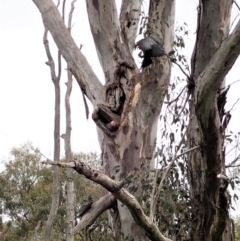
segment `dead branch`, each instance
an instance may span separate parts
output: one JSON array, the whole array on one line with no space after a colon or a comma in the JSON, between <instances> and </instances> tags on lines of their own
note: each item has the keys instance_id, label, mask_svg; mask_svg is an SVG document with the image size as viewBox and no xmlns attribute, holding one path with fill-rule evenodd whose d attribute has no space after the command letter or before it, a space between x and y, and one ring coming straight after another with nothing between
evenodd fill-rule
<instances>
[{"instance_id":1,"label":"dead branch","mask_svg":"<svg viewBox=\"0 0 240 241\"><path fill-rule=\"evenodd\" d=\"M88 226L92 225L101 214L105 211L111 208L117 204L116 199L112 194L107 194L99 199L99 200L93 203L90 210L83 216L78 224L71 230L71 234L73 235L78 233Z\"/></svg>"},{"instance_id":2,"label":"dead branch","mask_svg":"<svg viewBox=\"0 0 240 241\"><path fill-rule=\"evenodd\" d=\"M179 68L186 77L189 83L192 81L192 77L188 74L186 72L182 67L181 65L176 62L176 61L171 58L172 63L173 63L179 67Z\"/></svg>"},{"instance_id":3,"label":"dead branch","mask_svg":"<svg viewBox=\"0 0 240 241\"><path fill-rule=\"evenodd\" d=\"M205 105L209 105L209 103L214 103L214 100L216 93L220 86L223 78L225 77L228 72L232 67L238 57L240 53L240 44L239 46L240 38L240 19L234 30L226 39L222 44L209 63L203 71L198 78L196 82L199 83L197 90L195 93L196 98L195 99L195 105L198 106L198 110L201 112L202 109L210 109Z\"/></svg>"},{"instance_id":4,"label":"dead branch","mask_svg":"<svg viewBox=\"0 0 240 241\"><path fill-rule=\"evenodd\" d=\"M163 102L166 104L170 105L176 101L177 100L178 100L181 95L186 88L188 86L184 86L183 88L174 100L167 102Z\"/></svg>"},{"instance_id":5,"label":"dead branch","mask_svg":"<svg viewBox=\"0 0 240 241\"><path fill-rule=\"evenodd\" d=\"M181 147L184 141L184 139L186 135L187 129L186 130L181 139L178 145L174 156L169 164L165 170L163 174L162 178L155 195L150 205L150 220L153 221L156 209L157 200L158 200L163 183L167 176L174 162L177 160L178 156L177 154ZM157 175L157 174L158 173L154 174ZM154 191L155 193L155 190Z\"/></svg>"},{"instance_id":6,"label":"dead branch","mask_svg":"<svg viewBox=\"0 0 240 241\"><path fill-rule=\"evenodd\" d=\"M51 161L47 160L41 163L45 164L56 165L61 167L65 167L72 168L78 173L83 175L87 178L94 182L99 184L110 192L129 209L135 221L138 225L144 229L150 239L154 241L173 241L170 239L165 237L159 230L156 224L151 221L145 214L141 206L134 196L125 189L123 187L124 182L117 182L112 179L100 171L91 167L80 161L76 160L72 161L68 163L64 162L56 162Z\"/></svg>"},{"instance_id":7,"label":"dead branch","mask_svg":"<svg viewBox=\"0 0 240 241\"><path fill-rule=\"evenodd\" d=\"M237 2L235 1L233 1L236 6L240 12L240 8Z\"/></svg>"},{"instance_id":8,"label":"dead branch","mask_svg":"<svg viewBox=\"0 0 240 241\"><path fill-rule=\"evenodd\" d=\"M61 54L59 50L58 53L58 73L56 76L55 67L55 63L53 59L50 51L49 44L47 37L48 31L46 27L45 28L43 40L43 41L47 57L48 57L48 62L46 63L50 68L51 78L53 82L54 86L55 94L55 105L54 128L54 160L55 162L59 161L60 157L60 98L61 100L60 93L60 89L61 67ZM46 225L45 234L45 239L46 241L50 240L51 236L51 232L53 227L54 220L56 216L58 208L59 202L60 188L59 190L60 182L60 176L59 171L57 167L54 168L53 181L53 190L52 201L51 206ZM60 4L60 2L57 3Z\"/></svg>"},{"instance_id":9,"label":"dead branch","mask_svg":"<svg viewBox=\"0 0 240 241\"><path fill-rule=\"evenodd\" d=\"M43 42L44 44L45 50L48 60L46 63L49 67L50 68L51 78L53 82L58 82L60 78L61 70L61 57L59 51L57 52L59 53L58 58L58 70L59 68L58 74L56 74L55 67L55 63L52 56L49 45L48 37L48 31L46 27L45 29L43 38Z\"/></svg>"},{"instance_id":10,"label":"dead branch","mask_svg":"<svg viewBox=\"0 0 240 241\"><path fill-rule=\"evenodd\" d=\"M68 241L74 240L74 236L70 232L73 227L74 227L75 223L75 211L73 207L74 207L75 201L75 193L73 179L73 174L71 170L67 168L66 173L66 211L67 209L66 216L66 222L67 226L66 239ZM68 81L66 84L67 88L65 96L65 100L66 120L66 131L64 135L62 135L64 142L66 161L70 162L72 158L71 139L71 132L72 128L71 123L71 111L70 98L72 90L72 83L73 81L72 74L69 69L69 65L67 68L67 77ZM77 0L73 0L71 4L70 12L68 18L68 29L70 33L71 31L72 19L74 8L74 4ZM63 12L65 12L65 10L63 7Z\"/></svg>"},{"instance_id":11,"label":"dead branch","mask_svg":"<svg viewBox=\"0 0 240 241\"><path fill-rule=\"evenodd\" d=\"M62 19L59 12L54 4L51 0L33 0L33 1L41 13L44 25L50 32L58 48L61 49L61 53L64 58L68 64L71 71L75 77L78 83L84 91L84 92L91 101L94 106L96 106L96 104L101 102L101 97L104 96L103 91L103 87L101 83L95 74L87 61L85 57L79 50L76 44L71 36Z\"/></svg>"}]
</instances>

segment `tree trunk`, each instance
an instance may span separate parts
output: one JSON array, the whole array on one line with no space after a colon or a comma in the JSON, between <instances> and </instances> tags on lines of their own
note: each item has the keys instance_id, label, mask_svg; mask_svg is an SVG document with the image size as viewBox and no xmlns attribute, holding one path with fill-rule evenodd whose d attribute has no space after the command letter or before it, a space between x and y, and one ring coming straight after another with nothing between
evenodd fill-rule
<instances>
[{"instance_id":1,"label":"tree trunk","mask_svg":"<svg viewBox=\"0 0 240 241\"><path fill-rule=\"evenodd\" d=\"M53 226L54 221L57 214L59 204L60 188L60 178L59 169L56 165L56 167L54 167L53 180L52 201L50 212L48 218L46 225L45 236L45 241L50 241L51 239L51 234ZM55 115L54 136L54 161L58 162L60 159L60 87L58 82L55 86Z\"/></svg>"},{"instance_id":2,"label":"tree trunk","mask_svg":"<svg viewBox=\"0 0 240 241\"><path fill-rule=\"evenodd\" d=\"M94 73L72 38L63 22L59 13L51 0L33 0L42 14L44 25L49 29L56 44L85 95L89 98L94 108L93 119L97 125L102 154L104 169L106 175L80 162L75 161L65 164L52 162L51 164L70 167L107 189L119 201L112 217L112 226L115 240L122 240L122 235L126 238L132 238L136 241L148 239L162 241L170 240L164 236L153 221L144 212L139 202L124 188L128 185L122 181L131 174L149 175L149 169L153 163L155 150L158 119L169 83L171 70L168 58L154 58L152 65L140 71L135 64L132 56L133 42L137 29L133 23L140 22L133 11L140 8L141 1L135 0L129 1L123 0L119 21L116 8L115 1L109 0L99 1L87 0L87 8L90 25L100 63L105 75L106 83L104 87ZM232 1L220 0L201 0L199 9L196 45L192 59L192 72L189 85L189 90L192 96L190 103L190 121L188 129L189 149L188 169L190 189L192 214L192 241L219 241L228 240L231 235L223 235L224 229L228 230L230 226L228 222L228 201L226 193L227 183L218 174L224 173L224 165L222 149L223 145L224 132L218 110L217 101L217 94L224 78L233 65L240 53L240 20L234 30L227 39ZM171 0L151 0L149 10L148 31L155 31L163 37L166 53L172 50L173 40L175 1ZM141 190L139 179L131 179L131 185L135 185L138 190L135 195Z\"/></svg>"},{"instance_id":3,"label":"tree trunk","mask_svg":"<svg viewBox=\"0 0 240 241\"><path fill-rule=\"evenodd\" d=\"M74 228L75 224L75 194L73 178L73 172L71 169L67 169L66 172L66 211L67 209L66 216L66 224L67 228L66 233L66 241L74 241L74 235L71 234L71 230ZM70 96L72 89L72 75L69 70L67 71L68 75L67 89L65 97L66 121L66 134L61 136L64 138L65 147L65 151L66 161L69 162L72 160L71 141L71 114L70 101L69 103Z\"/></svg>"},{"instance_id":4,"label":"tree trunk","mask_svg":"<svg viewBox=\"0 0 240 241\"><path fill-rule=\"evenodd\" d=\"M117 89L125 98L125 102L118 110L121 119L119 128L116 135L112 137L106 136L102 137L102 132L99 133L99 138L102 149L103 162L105 173L119 181L135 170L147 169L153 163L156 144L156 138L158 119L170 79L171 68L168 59L155 62L150 71L144 70L140 73L135 69L133 60L127 44L129 39L131 40L133 36L122 35L116 13L115 1L111 1L105 5L104 1L99 1L97 5L95 0L91 0L87 2L88 15L92 32L100 62L104 71L106 80L106 101L112 109L117 109L117 106L111 106L112 101L111 96L116 97L114 100L117 102ZM163 36L166 52L169 52L173 46L175 5L175 1L150 1L150 15L149 28ZM120 231L127 237L132 237L135 241L148 240L144 230L137 225L134 220L127 207L118 202L117 209L112 217L115 240L120 239ZM120 172L116 173L116 167L120 167ZM119 15L123 17L129 14L128 13ZM108 26L110 18L112 26ZM132 1L133 5L137 1ZM116 47L116 43L121 44Z\"/></svg>"},{"instance_id":5,"label":"tree trunk","mask_svg":"<svg viewBox=\"0 0 240 241\"><path fill-rule=\"evenodd\" d=\"M200 241L221 240L219 239L214 239L211 232L216 214L216 209L220 185L220 181L216 175L222 171L222 147L223 145L221 125L217 105L217 91L212 95L215 95L213 103L208 103L208 109L200 110L197 104L198 103L197 96L199 89L199 84L197 79L201 81L198 77L209 63L213 56L219 48L221 44L227 36L229 32L230 15L231 11L232 1L218 0L214 0L206 1L202 0L199 4L198 13L198 21L196 42L191 62L192 76L195 81L195 87L193 87L193 97L190 103L190 120L188 132L189 136L189 149L199 144L202 149L190 153L188 160L190 190L193 209L192 216L193 221L192 234L193 241ZM221 237L225 225L219 231ZM223 221L227 222L227 213Z\"/></svg>"},{"instance_id":6,"label":"tree trunk","mask_svg":"<svg viewBox=\"0 0 240 241\"><path fill-rule=\"evenodd\" d=\"M61 98L60 93L60 87L61 65L61 56L59 50L58 53L58 72L56 75L55 68L55 64L51 54L47 37L48 32L47 28L45 28L43 40L46 53L48 60L47 64L50 68L51 78L53 82L54 86L55 96L55 102L54 125L54 155L53 160L57 163L60 159L60 102ZM58 209L60 196L60 176L59 169L56 165L56 167L54 167L53 176L53 180L52 201L50 211L46 224L45 237L45 241L50 241L51 239L51 234L53 227L54 221L56 217Z\"/></svg>"}]
</instances>

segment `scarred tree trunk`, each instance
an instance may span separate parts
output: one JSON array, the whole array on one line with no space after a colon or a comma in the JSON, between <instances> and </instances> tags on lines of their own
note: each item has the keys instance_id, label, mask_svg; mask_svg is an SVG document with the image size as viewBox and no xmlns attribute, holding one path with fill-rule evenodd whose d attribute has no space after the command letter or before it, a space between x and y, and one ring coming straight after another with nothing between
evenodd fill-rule
<instances>
[{"instance_id":1,"label":"scarred tree trunk","mask_svg":"<svg viewBox=\"0 0 240 241\"><path fill-rule=\"evenodd\" d=\"M87 2L87 7L90 24L99 59L105 74L106 84L106 93L105 98L101 101L105 101L112 111L118 112L120 119L120 126L115 135L111 136L106 135L101 139L102 133L100 132L100 143L102 150L104 169L109 176L119 180L135 170L153 163L155 149L158 118L160 113L164 97L166 93L170 79L170 65L168 59L157 61L151 68L150 72L145 70L140 73L134 64L131 53L137 29L134 25L138 23L138 19L130 18L129 17L135 9L129 5L132 5L139 10L140 1L123 1L120 17L122 25L123 33L121 30L114 1L97 1L91 0ZM151 30L158 32L164 38L166 53L172 49L173 42L174 20L175 1L151 1L150 6L150 14L149 19ZM116 240L120 239L120 231L127 237L132 237L135 241L148 240L144 230L139 227L133 219L127 207L118 202L118 206L113 218L113 227ZM120 167L120 172L116 173L116 166ZM119 97L119 92L122 97L122 103Z\"/></svg>"},{"instance_id":2,"label":"scarred tree trunk","mask_svg":"<svg viewBox=\"0 0 240 241\"><path fill-rule=\"evenodd\" d=\"M192 71L192 76L195 82L195 86L193 90L193 97L190 103L190 120L188 132L190 148L200 144L201 149L190 153L188 161L190 190L193 209L193 226L192 235L193 241L210 241L219 240L224 230L226 222L228 218L228 214L225 206L219 206L220 179L217 178L217 174L222 173L223 163L222 158L223 136L223 132L220 121L217 103L217 89L209 88L208 98L203 99L199 98L199 92L201 88L200 84L201 80L200 75L206 67L229 33L230 15L231 11L232 1L220 0L215 0L205 1L199 1L197 34L195 48L192 57L191 67ZM219 82L221 84L225 76L222 76ZM217 209L222 210L222 217L219 213Z\"/></svg>"},{"instance_id":3,"label":"scarred tree trunk","mask_svg":"<svg viewBox=\"0 0 240 241\"><path fill-rule=\"evenodd\" d=\"M105 75L106 83L103 87L80 51L66 28L56 7L51 0L33 0L42 14L44 25L49 29L56 44L85 95L89 98L94 108L93 119L98 127L99 138L102 150L103 164L106 175L78 161L73 161L67 164L51 162L49 164L70 167L107 189L118 200L118 204L114 211L112 224L115 240L122 240L121 233L125 237L134 238L135 241L148 239L160 241L170 240L164 236L158 228L152 217L147 217L142 207L135 197L126 190L127 186L121 179L134 171L140 171L140 174L149 168L153 162L153 156L155 148L158 118L170 79L170 65L167 58L154 59L154 63L149 68L139 71L135 64L132 56L133 44L137 29L134 25L139 23L139 18L134 19L136 9L140 9L141 1L135 0L123 0L119 21L114 0L107 0L102 1L88 0L87 7L90 24L99 59ZM189 86L192 96L190 107L191 114L188 132L190 150L188 150L189 155L188 166L192 211L192 241L213 241L226 240L222 236L228 216L228 211L226 191L226 183L216 177L222 170L222 152L223 134L217 106L217 92L224 78L236 60L240 52L240 20L232 33L227 38L230 15L232 1L216 0L202 1L199 10L199 18L196 47L193 55L191 80L195 81L195 86ZM174 20L174 10L175 2L171 0L150 0L148 30L156 31L163 37L166 53L172 49ZM89 215L80 223L81 229L94 221ZM105 208L97 209L97 201L89 212L97 216L96 211L102 213ZM115 202L114 197L111 202L106 203L106 209L113 206ZM108 199L107 194L102 200ZM74 227L72 233L77 232Z\"/></svg>"}]
</instances>

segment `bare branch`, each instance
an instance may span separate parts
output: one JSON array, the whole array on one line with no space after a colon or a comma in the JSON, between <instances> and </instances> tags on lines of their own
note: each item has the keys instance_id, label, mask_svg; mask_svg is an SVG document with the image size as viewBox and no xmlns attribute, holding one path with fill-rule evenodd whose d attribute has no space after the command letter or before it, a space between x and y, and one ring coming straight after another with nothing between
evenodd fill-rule
<instances>
[{"instance_id":1,"label":"bare branch","mask_svg":"<svg viewBox=\"0 0 240 241\"><path fill-rule=\"evenodd\" d=\"M225 89L234 84L240 81L240 79L237 80L233 82L228 85L227 85L220 89L221 90Z\"/></svg>"},{"instance_id":2,"label":"bare branch","mask_svg":"<svg viewBox=\"0 0 240 241\"><path fill-rule=\"evenodd\" d=\"M100 0L86 0L87 8L90 25L92 34L95 44L97 51L98 57L107 81L114 79L114 74L116 67L119 62L130 61L132 65L134 62L133 58L128 48L128 43L125 43L121 33L120 24L118 19L116 5L115 1L109 0L102 1Z\"/></svg>"},{"instance_id":3,"label":"bare branch","mask_svg":"<svg viewBox=\"0 0 240 241\"><path fill-rule=\"evenodd\" d=\"M235 102L231 108L228 112L231 112L236 104L237 104L240 99L239 97Z\"/></svg>"},{"instance_id":4,"label":"bare branch","mask_svg":"<svg viewBox=\"0 0 240 241\"><path fill-rule=\"evenodd\" d=\"M74 168L75 166L75 162L68 162L70 163L62 162L55 162L48 159L47 160L40 162L43 164L51 165L53 166L57 166L65 168Z\"/></svg>"},{"instance_id":5,"label":"bare branch","mask_svg":"<svg viewBox=\"0 0 240 241\"><path fill-rule=\"evenodd\" d=\"M45 28L43 40L46 53L48 60L47 64L49 65L51 74L51 78L54 84L55 96L55 105L54 128L54 162L58 162L60 158L60 102L61 98L60 93L60 89L61 67L61 54L59 50L58 53L58 72L56 76L55 67L55 63L53 59L50 51L49 44L47 37L48 31L45 25ZM60 193L60 176L59 172L58 167L54 167L53 182L53 188L52 201L51 206L46 225L45 234L45 240L47 241L51 239L51 233L53 226L54 220L56 217L57 212L59 203ZM56 8L60 5L60 1L58 1L58 4Z\"/></svg>"},{"instance_id":6,"label":"bare branch","mask_svg":"<svg viewBox=\"0 0 240 241\"><path fill-rule=\"evenodd\" d=\"M73 235L80 232L82 230L86 227L89 226L95 222L95 221L102 213L110 208L111 208L117 204L116 199L112 194L107 194L99 199L98 201L94 202L89 211L83 216L78 224L71 230L71 234Z\"/></svg>"},{"instance_id":7,"label":"bare branch","mask_svg":"<svg viewBox=\"0 0 240 241\"><path fill-rule=\"evenodd\" d=\"M194 146L196 147L191 148L180 154L175 157L178 158L179 158L179 157L184 155L194 150L199 148L199 146Z\"/></svg>"},{"instance_id":8,"label":"bare branch","mask_svg":"<svg viewBox=\"0 0 240 241\"><path fill-rule=\"evenodd\" d=\"M235 1L233 1L236 6L240 12L240 8L237 2Z\"/></svg>"},{"instance_id":9,"label":"bare branch","mask_svg":"<svg viewBox=\"0 0 240 241\"><path fill-rule=\"evenodd\" d=\"M77 0L73 0L71 3L71 8L69 13L68 22L68 28L69 32L71 32L72 24L73 10L74 12L75 6L74 5Z\"/></svg>"},{"instance_id":10,"label":"bare branch","mask_svg":"<svg viewBox=\"0 0 240 241\"><path fill-rule=\"evenodd\" d=\"M71 231L75 224L75 212L74 208L75 200L75 195L73 178L73 174L71 170L67 168L66 173L66 189L67 193L66 198L66 219L67 227L66 240L68 241L72 241L74 240L74 236L72 235L70 231ZM72 158L71 139L71 132L72 128L71 123L71 113L70 98L72 90L72 83L73 81L72 74L69 69L68 65L67 71L67 75L68 81L66 84L67 88L65 96L65 100L66 120L66 131L64 135L62 135L62 136L64 140L65 151L66 161L70 162ZM68 18L68 29L71 33L72 16L74 9L74 4L76 0L72 0L70 12ZM65 11L64 7L63 9L63 13Z\"/></svg>"},{"instance_id":11,"label":"bare branch","mask_svg":"<svg viewBox=\"0 0 240 241\"><path fill-rule=\"evenodd\" d=\"M62 167L68 167L72 168L80 174L84 175L85 177L102 186L110 192L120 201L125 205L126 205L130 212L131 212L132 216L137 224L144 229L150 239L156 241L173 241L170 239L165 237L159 230L156 224L152 222L145 214L141 206L134 196L127 191L126 189L122 188L124 182L117 182L112 179L100 171L96 169L92 168L84 163L76 160L68 163L64 162L58 162L58 163L47 160L41 163L46 164L56 165Z\"/></svg>"},{"instance_id":12,"label":"bare branch","mask_svg":"<svg viewBox=\"0 0 240 241\"><path fill-rule=\"evenodd\" d=\"M130 0L132 1L127 0L123 0L122 3L120 17L121 30L126 42L128 42L129 48L132 53L135 44L135 40L137 32L140 19L140 14L141 10L142 0Z\"/></svg>"},{"instance_id":13,"label":"bare branch","mask_svg":"<svg viewBox=\"0 0 240 241\"><path fill-rule=\"evenodd\" d=\"M182 67L181 65L176 62L176 61L171 59L173 63L177 65L185 76L188 78L186 79L190 81L191 79L190 75L186 73L186 72Z\"/></svg>"},{"instance_id":14,"label":"bare branch","mask_svg":"<svg viewBox=\"0 0 240 241\"><path fill-rule=\"evenodd\" d=\"M63 0L62 9L62 17L64 24L65 22L65 10L66 0Z\"/></svg>"},{"instance_id":15,"label":"bare branch","mask_svg":"<svg viewBox=\"0 0 240 241\"><path fill-rule=\"evenodd\" d=\"M43 41L46 53L48 60L46 63L49 67L50 68L51 78L53 82L59 81L60 77L59 73L61 72L58 72L58 76L56 75L55 68L55 63L52 57L51 52L49 46L49 42L47 37L48 33L48 30L45 28L43 39ZM59 64L61 64L60 61ZM61 68L60 66L59 68Z\"/></svg>"},{"instance_id":16,"label":"bare branch","mask_svg":"<svg viewBox=\"0 0 240 241\"><path fill-rule=\"evenodd\" d=\"M236 163L240 158L240 153L229 165L225 165L226 168L233 167L238 167L240 164L236 164ZM234 164L235 164L235 165L234 166Z\"/></svg>"},{"instance_id":17,"label":"bare branch","mask_svg":"<svg viewBox=\"0 0 240 241\"><path fill-rule=\"evenodd\" d=\"M51 0L33 0L34 4L35 3L42 15L43 22L46 28L50 31L55 42L58 48L61 49L61 53L64 58L68 64L79 85L80 85L84 92L91 101L94 106L101 101L103 94L103 87L84 56L79 50L76 44L71 36L62 19L59 12L54 4Z\"/></svg>"},{"instance_id":18,"label":"bare branch","mask_svg":"<svg viewBox=\"0 0 240 241\"><path fill-rule=\"evenodd\" d=\"M186 135L187 129L186 130L181 139L178 145L174 156L169 164L165 170L163 174L162 178L155 195L154 198L151 203L150 208L150 220L153 221L155 213L157 200L158 200L163 183L167 176L174 162L177 160L178 156L177 154L181 147L184 141L184 139Z\"/></svg>"},{"instance_id":19,"label":"bare branch","mask_svg":"<svg viewBox=\"0 0 240 241\"><path fill-rule=\"evenodd\" d=\"M178 95L174 100L167 102L163 102L166 104L170 105L176 101L177 99L178 101L178 99L186 88L188 86L184 86L183 88Z\"/></svg>"},{"instance_id":20,"label":"bare branch","mask_svg":"<svg viewBox=\"0 0 240 241\"><path fill-rule=\"evenodd\" d=\"M210 104L208 103L214 103L214 99L217 91L221 84L222 80L226 75L233 65L238 57L240 53L240 19L234 30L226 39L222 44L218 50L209 63L197 79L197 83L199 83L198 88L196 92L196 97L195 102L197 102L199 113L202 109L206 110L210 110L209 106L205 106Z\"/></svg>"}]
</instances>

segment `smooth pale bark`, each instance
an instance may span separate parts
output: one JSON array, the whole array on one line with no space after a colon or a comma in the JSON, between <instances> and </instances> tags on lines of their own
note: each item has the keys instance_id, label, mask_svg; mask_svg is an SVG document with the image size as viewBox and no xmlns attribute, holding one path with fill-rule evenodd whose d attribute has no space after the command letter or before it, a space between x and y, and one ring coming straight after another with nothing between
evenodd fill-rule
<instances>
[{"instance_id":1,"label":"smooth pale bark","mask_svg":"<svg viewBox=\"0 0 240 241\"><path fill-rule=\"evenodd\" d=\"M145 70L141 74L137 70L130 52L128 44L122 34L114 1L98 1L88 0L87 5L89 20L99 59L105 74L106 85L108 89L114 88L114 90L106 93L106 100L111 107L117 109L117 105L113 106L110 104L118 102L118 98L116 94L116 89L120 89L119 92L123 91L125 98L121 119L120 126L114 138L100 137L103 156L103 161L105 173L118 179L137 169L143 166L147 167L152 163L156 144L156 138L158 118L170 79L170 65L167 59L155 62L150 71ZM164 1L159 5L151 0L151 15L157 19L153 25L158 27L154 29L164 38L166 51L171 51L173 42L174 20L175 1ZM133 237L135 241L148 239L144 232L134 221L127 207L118 202L118 208L121 227L121 231L126 236ZM122 66L121 63L127 63L132 66L135 66L135 70L126 66ZM132 36L128 35L128 39L134 39L136 32L132 31ZM115 173L115 166L120 166L120 173ZM118 219L115 226L113 223L113 230L119 223ZM115 96L115 101L110 101L112 100L110 96ZM123 2L122 9L124 9L126 2ZM116 232L115 237L120 235ZM121 71L118 70L121 65ZM163 22L169 25L165 24L162 26Z\"/></svg>"},{"instance_id":2,"label":"smooth pale bark","mask_svg":"<svg viewBox=\"0 0 240 241\"><path fill-rule=\"evenodd\" d=\"M149 70L144 70L141 74L137 68L131 54L127 40L123 37L120 26L114 1L88 1L87 6L89 17L91 27L100 62L104 71L107 85L105 96L103 93L103 89L100 83L92 72L85 58L78 50L76 45L64 25L60 15L53 3L49 0L33 0L39 9L42 15L44 24L50 31L54 40L68 64L81 87L92 102L94 107L100 103L107 103L110 109L119 113L121 119L119 128L113 137L101 134L99 139L104 141L101 143L103 155L103 160L105 171L109 176L115 176L116 180L120 178L120 174L124 176L135 169L140 169L141 165L147 167L153 162L156 143L156 138L158 118L170 79L170 63L166 58L161 60L156 60ZM164 0L161 5L156 3L159 1L151 1L151 16L157 16L156 20L153 26L157 26L155 29L163 38L165 42L165 48L167 52L171 50L173 42L175 1ZM121 228L118 233L122 232L126 236L133 237L135 241L148 239L143 228L137 225L127 207L119 203L118 205L119 213ZM115 174L114 167L117 165L121 166L119 174ZM123 103L119 99L121 95L125 97ZM128 38L134 39L136 36L128 36Z\"/></svg>"},{"instance_id":3,"label":"smooth pale bark","mask_svg":"<svg viewBox=\"0 0 240 241\"><path fill-rule=\"evenodd\" d=\"M50 241L51 239L51 234L55 218L56 218L57 213L59 204L60 196L60 176L59 169L58 167L54 167L53 176L53 181L52 200L51 207L47 222L46 221L45 237L44 241ZM54 120L55 118L54 125L54 161L58 162L60 159L60 87L59 82L53 85L55 85L55 115Z\"/></svg>"},{"instance_id":4,"label":"smooth pale bark","mask_svg":"<svg viewBox=\"0 0 240 241\"><path fill-rule=\"evenodd\" d=\"M59 51L58 54L58 65L57 70L58 68L58 73L56 73L55 68L55 63L51 55L51 54L47 37L48 32L45 28L44 34L43 41L47 57L48 57L48 61L46 63L50 68L51 78L53 82L54 86L55 94L55 101L54 124L54 155L53 160L57 163L60 159L60 101L61 97L60 92L60 87L61 65L61 56ZM53 177L52 202L51 205L50 212L47 219L45 233L44 235L45 241L50 241L51 239L51 234L53 227L54 221L56 217L58 209L60 197L60 179L59 168L55 167L54 166Z\"/></svg>"},{"instance_id":5,"label":"smooth pale bark","mask_svg":"<svg viewBox=\"0 0 240 241\"><path fill-rule=\"evenodd\" d=\"M232 2L223 0L213 0L205 1L201 0L199 5L197 35L195 49L192 56L192 76L195 81L196 86L193 90L193 98L190 104L189 143L190 148L196 145L201 145L201 151L190 152L188 160L189 178L191 199L193 204L193 228L192 235L193 241L209 241L220 240L213 237L211 231L214 224L214 220L220 220L215 215L220 213L215 211L218 205L220 182L216 175L221 172L222 164L222 146L223 142L221 132L221 125L218 112L217 103L217 91L225 76L235 61L239 50L233 46L230 39L225 40L228 34L230 18L230 13ZM217 232L221 234L224 230L224 225L218 226ZM227 220L227 212L225 212L224 222ZM232 47L235 51L229 51ZM221 50L217 51L221 45Z\"/></svg>"},{"instance_id":6,"label":"smooth pale bark","mask_svg":"<svg viewBox=\"0 0 240 241\"><path fill-rule=\"evenodd\" d=\"M142 0L130 0L132 1L127 0L123 0L122 3L120 17L120 22L121 26L122 34L126 42L128 43L130 51L132 52L134 48L135 44L135 37L136 37L140 19Z\"/></svg>"},{"instance_id":7,"label":"smooth pale bark","mask_svg":"<svg viewBox=\"0 0 240 241\"><path fill-rule=\"evenodd\" d=\"M99 103L103 95L103 87L102 85L84 56L79 49L76 44L69 32L62 19L58 10L52 0L33 0L40 12L41 12L44 26L49 30L57 46L61 51L62 56L66 61L69 67L81 88L82 90L90 100L94 107Z\"/></svg>"},{"instance_id":8,"label":"smooth pale bark","mask_svg":"<svg viewBox=\"0 0 240 241\"><path fill-rule=\"evenodd\" d=\"M75 195L76 197L74 186L73 178L73 174L71 170L67 168L66 173L66 241L74 241L74 236L71 232L71 231L75 225ZM66 120L66 131L64 135L62 135L63 139L64 139L65 149L65 154L66 160L67 162L71 161L72 157L71 140L71 133L72 129L71 120L71 111L70 98L72 90L72 86L73 78L72 74L69 69L69 65L68 68L67 73L68 81L66 84L67 88L65 96L65 100ZM72 20L72 16L74 9L74 0L71 5L71 8L68 19L68 28L69 32L71 32ZM65 6L64 5L63 11L65 10Z\"/></svg>"},{"instance_id":9,"label":"smooth pale bark","mask_svg":"<svg viewBox=\"0 0 240 241\"><path fill-rule=\"evenodd\" d=\"M66 211L67 209L66 216L66 241L74 241L74 235L71 234L71 231L75 225L75 194L73 178L73 174L71 170L67 168L66 173ZM66 131L64 135L62 135L63 139L64 139L66 160L69 162L72 158L71 141L71 132L72 128L71 123L71 116L70 97L72 89L72 75L69 70L67 71L68 75L67 89L65 97L66 121Z\"/></svg>"},{"instance_id":10,"label":"smooth pale bark","mask_svg":"<svg viewBox=\"0 0 240 241\"><path fill-rule=\"evenodd\" d=\"M104 95L104 90L92 73L88 64L81 54L76 52L75 43L65 32L61 19L53 8L50 0L33 0L39 8L43 16L44 23L51 32L58 47L63 49L63 56L71 65L72 71L83 89L95 107L100 103L107 102L110 109L115 109L120 117L120 126L116 133L109 135L99 129L99 137L102 150L103 161L107 182L96 180L100 176L88 172L84 173L80 165L76 170L92 180L97 182L113 193L115 197L126 206L122 206L118 201L119 218L115 227L119 229L114 235L122 233L126 236L133 237L135 241L148 239L146 232L154 240L166 240L159 231L143 212L140 205L133 196L107 176L120 180L120 175L125 176L133 170L148 166L152 162L155 148L158 118L167 89L170 76L170 66L167 59L155 60L153 65L147 70L141 72L137 69L130 52L128 44L122 34L116 11L116 7L113 1L101 1L89 0L87 4L90 23L99 58L106 77L106 87ZM216 103L216 92L222 80L235 61L240 51L239 23L233 34L225 41L228 29L231 1L223 1L210 0L202 1L203 5L200 12L196 47L192 61L192 72L196 85L193 94L194 98L191 104L191 115L189 129L191 140L190 147L199 144L202 152L191 153L188 160L192 202L193 206L193 241L214 241L214 235L210 232L214 219L216 205L220 195L218 191L220 184L216 176L217 172L221 170L221 150L222 144L220 124ZM166 52L170 51L172 47L174 19L174 10L175 2L171 0L159 1L150 1L150 15L149 29L156 31L164 38ZM119 93L124 94L124 102L119 102ZM115 173L114 168L118 165L121 172ZM217 227L215 234L220 232L222 228ZM220 45L223 47L217 52ZM85 70L81 69L84 64ZM119 236L115 236L116 241Z\"/></svg>"}]
</instances>

